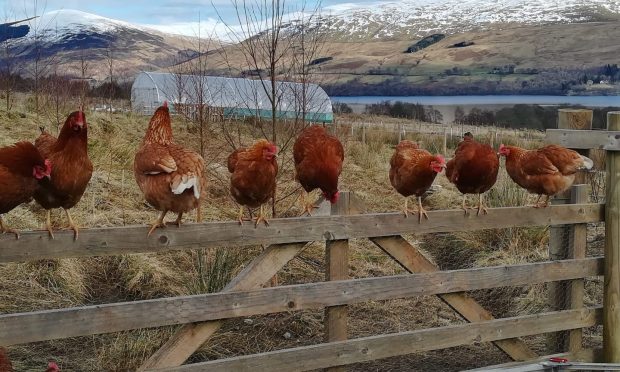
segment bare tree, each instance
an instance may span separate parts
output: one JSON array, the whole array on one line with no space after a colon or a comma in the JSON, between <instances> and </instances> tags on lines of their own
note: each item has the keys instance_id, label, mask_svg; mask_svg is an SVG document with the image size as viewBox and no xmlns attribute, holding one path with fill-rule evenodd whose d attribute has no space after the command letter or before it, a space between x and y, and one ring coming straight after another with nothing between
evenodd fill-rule
<instances>
[{"instance_id":1,"label":"bare tree","mask_svg":"<svg viewBox=\"0 0 620 372\"><path fill-rule=\"evenodd\" d=\"M245 60L245 65L260 77L261 86L265 92L271 108L271 141L277 145L277 132L276 128L281 97L284 93L277 81L277 75L287 75L290 66L285 58L290 51L291 45L291 38L286 37L285 32L288 26L284 17L291 11L285 0L231 0L239 24L238 28L233 27L228 23L224 22L236 41ZM268 79L263 79L266 74Z\"/></svg>"},{"instance_id":2,"label":"bare tree","mask_svg":"<svg viewBox=\"0 0 620 372\"><path fill-rule=\"evenodd\" d=\"M49 69L54 61L54 57L46 55L46 49L44 44L44 40L46 36L46 32L49 32L51 26L55 18L50 18L46 23L41 20L40 15L44 13L47 6L46 1L33 0L30 2L24 1L24 12L28 19L30 30L29 36L31 41L29 51L32 57L32 64L29 69L33 84L34 104L35 111L38 113L41 107L40 103L40 99L42 84L42 79L49 73ZM31 7L27 7L30 3Z\"/></svg>"},{"instance_id":3,"label":"bare tree","mask_svg":"<svg viewBox=\"0 0 620 372\"><path fill-rule=\"evenodd\" d=\"M289 138L293 138L308 125L308 121L315 122L323 119L310 113L324 110L329 103L317 100L321 91L317 84L319 80L315 72L319 67L326 52L326 31L327 26L321 14L321 5L320 1L311 6L304 1L299 12L299 17L296 21L295 32L292 36L293 44L292 49L291 78L298 83L290 86L292 90L291 94L295 102L295 120L294 125L288 127L291 132ZM281 146L285 148L290 144L286 143Z\"/></svg>"},{"instance_id":4,"label":"bare tree","mask_svg":"<svg viewBox=\"0 0 620 372\"><path fill-rule=\"evenodd\" d=\"M80 88L80 106L84 107L88 106L87 98L87 94L90 86L90 77L89 73L90 65L88 60L86 57L86 53L84 49L80 50L79 60L80 62L79 69L81 83Z\"/></svg>"},{"instance_id":5,"label":"bare tree","mask_svg":"<svg viewBox=\"0 0 620 372\"><path fill-rule=\"evenodd\" d=\"M115 47L113 41L109 40L106 47L104 51L107 72L109 81L108 92L108 106L109 114L111 115L113 111L113 102L115 91Z\"/></svg>"},{"instance_id":6,"label":"bare tree","mask_svg":"<svg viewBox=\"0 0 620 372\"><path fill-rule=\"evenodd\" d=\"M15 45L15 41L12 34L7 34L4 39L0 44L0 89L2 90L5 102L5 107L7 112L11 110L13 101L13 92L14 92L18 77L22 70L22 64L18 62L18 51ZM15 19L15 15L13 9L5 9L4 14L4 24L9 23Z\"/></svg>"}]
</instances>

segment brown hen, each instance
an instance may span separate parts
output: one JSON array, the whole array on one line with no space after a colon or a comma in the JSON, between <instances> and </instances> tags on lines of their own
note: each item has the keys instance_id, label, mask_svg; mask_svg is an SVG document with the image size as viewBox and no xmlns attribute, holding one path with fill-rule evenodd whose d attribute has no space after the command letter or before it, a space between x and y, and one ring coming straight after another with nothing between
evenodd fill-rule
<instances>
[{"instance_id":1,"label":"brown hen","mask_svg":"<svg viewBox=\"0 0 620 372\"><path fill-rule=\"evenodd\" d=\"M405 201L403 211L406 218L408 216L408 212L417 213L420 223L423 215L428 220L428 215L422 206L421 197L431 186L437 174L439 173L446 167L444 158L440 155L433 155L429 152L419 148L413 141L405 140L399 143L390 161L390 166L389 176L391 184L399 193L405 197ZM418 196L418 211L408 209L408 197L412 195Z\"/></svg>"},{"instance_id":2,"label":"brown hen","mask_svg":"<svg viewBox=\"0 0 620 372\"><path fill-rule=\"evenodd\" d=\"M488 214L487 210L483 202L483 198L482 194L492 188L497 179L499 167L499 159L496 152L488 145L475 141L472 134L468 132L464 135L463 141L459 143L454 156L447 164L446 175L449 181L454 184L463 195L462 207L467 215L468 213L468 208L466 204L466 194L478 194L479 201L477 214L483 213Z\"/></svg>"},{"instance_id":3,"label":"brown hen","mask_svg":"<svg viewBox=\"0 0 620 372\"><path fill-rule=\"evenodd\" d=\"M51 171L51 162L43 157L32 143L23 141L10 146L0 148L0 233L13 233L19 238L18 232L5 226L2 220L1 215L6 213L23 203L31 201L40 181L44 178L49 178Z\"/></svg>"},{"instance_id":4,"label":"brown hen","mask_svg":"<svg viewBox=\"0 0 620 372\"><path fill-rule=\"evenodd\" d=\"M5 348L1 347L0 348L0 372L13 372L14 370L11 361L10 361Z\"/></svg>"},{"instance_id":5,"label":"brown hen","mask_svg":"<svg viewBox=\"0 0 620 372\"><path fill-rule=\"evenodd\" d=\"M534 150L527 150L514 146L506 146L502 144L499 149L499 154L506 157L506 170L513 181L531 193L537 194L538 198L534 207L548 207L550 197L567 190L572 186L577 171L583 169L590 169L594 166L592 160L572 150L556 145L550 145ZM540 204L541 195L547 196L544 204Z\"/></svg>"},{"instance_id":6,"label":"brown hen","mask_svg":"<svg viewBox=\"0 0 620 372\"><path fill-rule=\"evenodd\" d=\"M205 162L199 154L174 143L171 126L169 110L166 102L164 105L158 108L150 120L143 142L135 156L134 163L134 173L138 185L148 203L161 212L157 220L152 223L148 236L158 227L164 227L164 216L170 211L178 214L175 224L180 227L183 214L197 208L197 221L200 222L200 206L206 191Z\"/></svg>"},{"instance_id":7,"label":"brown hen","mask_svg":"<svg viewBox=\"0 0 620 372\"><path fill-rule=\"evenodd\" d=\"M42 129L41 135L36 139L35 144L42 156L50 160L53 167L50 179L42 180L34 194L35 200L47 211L46 226L51 238L54 238L51 223L51 208L61 208L65 211L69 224L69 228L74 229L74 239L78 238L79 231L77 226L73 221L69 213L69 209L75 206L81 198L92 176L93 167L88 155L87 145L88 137L88 128L84 113L80 111L75 111L68 116L60 132L58 139Z\"/></svg>"},{"instance_id":8,"label":"brown hen","mask_svg":"<svg viewBox=\"0 0 620 372\"><path fill-rule=\"evenodd\" d=\"M268 141L263 139L258 141L251 148L240 148L231 153L228 158L228 170L232 173L230 190L235 201L241 205L238 218L239 223L243 224L243 207L246 206L252 208L260 207L260 211L256 218L255 227L261 222L269 224L263 209L263 204L274 197L276 188L276 178L278 171L278 165L276 160L277 152L277 147Z\"/></svg>"},{"instance_id":9,"label":"brown hen","mask_svg":"<svg viewBox=\"0 0 620 372\"><path fill-rule=\"evenodd\" d=\"M294 144L293 151L296 172L295 177L302 187L302 204L304 204L304 210L303 214L307 213L311 215L312 208L316 208L312 202L306 202L308 193L318 188L322 191L324 197L333 204L336 203L339 197L338 184L338 179L342 169L344 158L344 150L340 141L334 136L328 134L324 128L320 126L310 126L299 135Z\"/></svg>"}]
</instances>

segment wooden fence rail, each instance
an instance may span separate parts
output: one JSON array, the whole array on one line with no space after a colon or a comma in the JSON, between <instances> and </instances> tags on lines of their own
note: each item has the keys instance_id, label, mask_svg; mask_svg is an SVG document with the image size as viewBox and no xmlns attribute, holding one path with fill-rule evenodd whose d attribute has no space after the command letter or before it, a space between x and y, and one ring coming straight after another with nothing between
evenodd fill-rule
<instances>
[{"instance_id":1,"label":"wooden fence rail","mask_svg":"<svg viewBox=\"0 0 620 372\"><path fill-rule=\"evenodd\" d=\"M603 258L597 258L548 262L448 271L303 284L236 292L228 292L99 305L16 314L0 315L0 345L9 345L39 341L162 326L300 310L318 309L332 306L419 296L452 293L508 286L517 286L603 275Z\"/></svg>"},{"instance_id":2,"label":"wooden fence rail","mask_svg":"<svg viewBox=\"0 0 620 372\"><path fill-rule=\"evenodd\" d=\"M583 309L554 312L510 318L391 334L367 337L337 342L302 347L200 363L165 369L166 371L185 372L202 371L217 372L234 371L238 372L271 371L306 371L338 365L344 365L424 351L441 349L463 345L539 334L588 327L601 324L602 312L600 308Z\"/></svg>"},{"instance_id":3,"label":"wooden fence rail","mask_svg":"<svg viewBox=\"0 0 620 372\"><path fill-rule=\"evenodd\" d=\"M180 228L170 227L155 231L150 238L146 237L147 228L143 226L86 229L80 230L80 239L73 241L73 234L69 232L58 232L55 240L49 239L47 232L24 232L18 241L8 236L0 237L0 263L47 259L143 253L233 246L266 245L402 235L404 234L465 231L502 228L599 222L604 220L604 204L573 204L553 206L538 209L518 207L492 208L486 217L463 216L462 210L428 211L429 219L419 224L415 218L403 218L402 213L383 213L343 216L327 216L308 218L286 218L270 220L270 226L260 226L256 229L251 223L239 226L237 222L213 222L185 225Z\"/></svg>"}]
</instances>

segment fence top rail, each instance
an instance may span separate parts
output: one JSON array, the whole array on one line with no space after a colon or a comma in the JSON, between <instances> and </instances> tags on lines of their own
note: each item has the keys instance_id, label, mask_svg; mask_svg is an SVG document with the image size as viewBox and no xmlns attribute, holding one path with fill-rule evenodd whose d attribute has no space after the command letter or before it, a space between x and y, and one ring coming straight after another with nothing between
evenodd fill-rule
<instances>
[{"instance_id":1,"label":"fence top rail","mask_svg":"<svg viewBox=\"0 0 620 372\"><path fill-rule=\"evenodd\" d=\"M593 130L587 131L585 136L583 130L557 129L547 129L545 139L547 143L556 144L573 149L601 149L609 151L620 151L620 131Z\"/></svg>"},{"instance_id":2,"label":"fence top rail","mask_svg":"<svg viewBox=\"0 0 620 372\"><path fill-rule=\"evenodd\" d=\"M24 232L18 241L9 236L0 236L0 263L47 259L144 253L232 246L268 245L315 241L392 236L405 234L465 231L500 228L573 224L599 222L604 220L604 204L572 204L551 206L547 208L515 207L491 208L486 216L464 216L462 210L441 210L428 212L429 219L418 223L417 218L404 218L402 213L385 213L357 215L284 218L270 220L270 225L255 228L252 223L239 226L238 222L213 222L185 225L179 228L174 227L156 230L148 239L146 235L148 229L144 226L135 226L83 229L78 240L74 241L71 232L58 232L54 240L49 238L47 232Z\"/></svg>"}]
</instances>

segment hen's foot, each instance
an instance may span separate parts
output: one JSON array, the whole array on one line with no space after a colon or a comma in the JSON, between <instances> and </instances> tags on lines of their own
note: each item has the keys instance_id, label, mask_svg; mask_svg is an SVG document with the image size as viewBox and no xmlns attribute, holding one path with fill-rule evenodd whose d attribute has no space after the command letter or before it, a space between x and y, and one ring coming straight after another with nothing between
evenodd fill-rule
<instances>
[{"instance_id":1,"label":"hen's foot","mask_svg":"<svg viewBox=\"0 0 620 372\"><path fill-rule=\"evenodd\" d=\"M319 208L319 206L317 206L312 203L307 203L304 205L304 209L301 215L299 216L303 216L307 214L308 216L312 216L312 211Z\"/></svg>"},{"instance_id":2,"label":"hen's foot","mask_svg":"<svg viewBox=\"0 0 620 372\"><path fill-rule=\"evenodd\" d=\"M462 208L464 211L465 216L469 215L469 209L472 209L466 203L466 195L463 195Z\"/></svg>"},{"instance_id":3,"label":"hen's foot","mask_svg":"<svg viewBox=\"0 0 620 372\"><path fill-rule=\"evenodd\" d=\"M46 227L45 229L48 233L50 238L53 240L55 239L55 235L54 237L51 221L51 210L47 210L46 217Z\"/></svg>"},{"instance_id":4,"label":"hen's foot","mask_svg":"<svg viewBox=\"0 0 620 372\"><path fill-rule=\"evenodd\" d=\"M74 231L74 240L75 242L78 238L79 234L79 230L77 225L73 222L72 218L67 209L62 209L64 210L66 215L69 222L67 229L70 229Z\"/></svg>"},{"instance_id":5,"label":"hen's foot","mask_svg":"<svg viewBox=\"0 0 620 372\"><path fill-rule=\"evenodd\" d=\"M175 225L180 228L182 224L182 213L179 213L177 219L173 222L169 222L165 223L166 226L171 225Z\"/></svg>"},{"instance_id":6,"label":"hen's foot","mask_svg":"<svg viewBox=\"0 0 620 372\"><path fill-rule=\"evenodd\" d=\"M259 224L260 222L264 222L266 226L269 226L268 218L267 220L262 204L259 211L259 213L255 219L255 229Z\"/></svg>"},{"instance_id":7,"label":"hen's foot","mask_svg":"<svg viewBox=\"0 0 620 372\"><path fill-rule=\"evenodd\" d=\"M421 197L419 197L418 200L418 220L420 224L423 216L428 220L429 218L425 209L423 208L421 200Z\"/></svg>"},{"instance_id":8,"label":"hen's foot","mask_svg":"<svg viewBox=\"0 0 620 372\"><path fill-rule=\"evenodd\" d=\"M150 225L151 227L148 233L147 232L147 237L148 237L158 228L164 228L167 226L164 222L164 218L167 211L163 211L160 215L157 220L156 220Z\"/></svg>"},{"instance_id":9,"label":"hen's foot","mask_svg":"<svg viewBox=\"0 0 620 372\"><path fill-rule=\"evenodd\" d=\"M477 213L478 217L481 213L481 212L486 215L487 213L488 215L488 211L483 202L482 195L481 193L479 196L479 203L477 209Z\"/></svg>"},{"instance_id":10,"label":"hen's foot","mask_svg":"<svg viewBox=\"0 0 620 372\"><path fill-rule=\"evenodd\" d=\"M408 213L417 214L418 212L417 210L413 209L409 209L408 206L408 201L406 198L405 201L402 211L404 215L405 218L408 218Z\"/></svg>"}]
</instances>

